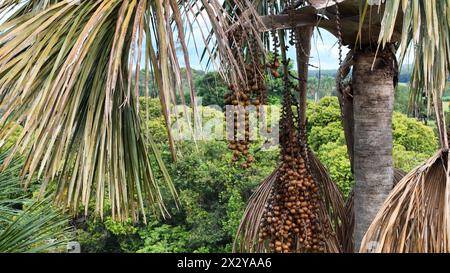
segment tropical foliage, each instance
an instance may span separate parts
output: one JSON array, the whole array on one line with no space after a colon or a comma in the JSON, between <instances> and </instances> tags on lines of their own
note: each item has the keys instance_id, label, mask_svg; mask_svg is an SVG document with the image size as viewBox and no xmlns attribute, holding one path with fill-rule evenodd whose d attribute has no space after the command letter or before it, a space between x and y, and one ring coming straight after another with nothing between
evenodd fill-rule
<instances>
[{"instance_id":1,"label":"tropical foliage","mask_svg":"<svg viewBox=\"0 0 450 273\"><path fill-rule=\"evenodd\" d=\"M25 191L20 184L20 180L19 173L23 163L21 159L15 158L7 169L0 172L0 252L13 252L18 253L60 251L65 249L66 244L72 237L68 218L61 209L57 209L52 206L52 202L50 198L45 198L38 200L34 197L31 190ZM0 154L0 164L3 163L8 154L3 150ZM36 189L34 183L30 189Z\"/></svg>"},{"instance_id":2,"label":"tropical foliage","mask_svg":"<svg viewBox=\"0 0 450 273\"><path fill-rule=\"evenodd\" d=\"M174 182L175 187L179 189L181 206L179 211L173 210L171 219L150 219L148 225L135 224L131 221L124 223L114 221L109 217L103 222L99 219L79 217L82 223L78 225L77 238L82 244L83 251L91 252L230 252L232 242L249 197L261 180L270 174L277 165L277 150L256 152L256 162L252 168L244 172L237 166L229 166L231 156L224 141L202 141L195 144L191 141L180 143L180 161L172 163L166 139L162 139L157 144L163 153L163 159ZM309 120L308 127L310 142L320 159L327 168L331 176L346 197L354 184L342 129L338 102L336 97L325 97L316 104L312 101L308 105ZM407 118L404 114L396 113L394 118L395 136L395 142L409 150L410 158L404 158L400 151L394 150L396 166L407 167L418 164L427 159L433 152L437 145L437 141L432 129L413 119ZM164 126L164 121L161 117L161 109L157 99L141 99L141 103L149 103L152 115L150 131L155 136ZM412 137L404 137L403 132L408 132ZM331 132L325 136L322 132ZM408 128L401 126L406 123ZM420 140L417 136L424 136Z\"/></svg>"}]
</instances>

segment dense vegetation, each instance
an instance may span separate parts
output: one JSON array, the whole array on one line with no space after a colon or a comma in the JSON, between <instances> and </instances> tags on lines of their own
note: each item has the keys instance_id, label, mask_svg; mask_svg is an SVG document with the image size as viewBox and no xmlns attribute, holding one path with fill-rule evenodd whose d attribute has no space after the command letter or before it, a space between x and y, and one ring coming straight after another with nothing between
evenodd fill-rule
<instances>
[{"instance_id":1,"label":"dense vegetation","mask_svg":"<svg viewBox=\"0 0 450 273\"><path fill-rule=\"evenodd\" d=\"M172 219L150 219L148 224L119 223L106 216L105 222L91 217L81 217L73 221L77 227L77 239L81 242L83 251L90 252L221 252L231 250L231 244L248 198L261 180L271 173L277 164L278 150L260 151L255 152L256 163L249 169L245 171L231 163L231 155L224 141L218 140L192 142L186 141L177 143L181 156L179 161L173 163L165 139L164 120L161 116L158 99L141 99L141 113L146 116L145 105L149 107L148 114L150 118L146 124L157 141L172 178L180 196L180 209L172 209ZM337 98L328 96L323 98L317 104L311 101L308 105L308 124L309 140L311 147L326 166L342 192L347 196L352 186L353 181L340 119L340 112ZM394 116L394 155L396 167L408 171L430 156L438 146L432 129L415 120L397 112ZM206 75L205 83L212 80L210 73ZM216 111L203 106L202 112Z\"/></svg>"},{"instance_id":2,"label":"dense vegetation","mask_svg":"<svg viewBox=\"0 0 450 273\"><path fill-rule=\"evenodd\" d=\"M243 171L239 166L231 163L231 155L224 140L181 141L176 144L181 158L176 162L172 161L167 141L167 133L160 106L159 99L141 97L141 118L146 121L141 125L153 136L180 196L180 205L170 204L172 217L167 219L161 219L148 215L148 223L133 223L130 219L126 224L113 221L108 210L104 219L91 215L83 216L83 211L70 222L75 229L76 240L81 243L83 252L231 252L231 243L248 199L259 183L273 171L278 161L278 147L265 151L253 145L256 162L250 169ZM353 182L341 120L339 105L334 93L334 78L325 74L320 79L313 73L309 81L308 124L309 145L328 169L331 176L346 197L351 190ZM415 119L406 117L409 88L405 85L399 85L396 92L396 100L393 124L395 166L407 172L432 155L439 145L432 129ZM207 106L212 105L223 107L223 96L228 88L216 72L205 73L194 70L194 78L198 94L203 98L201 110L203 123L207 122L211 117L221 115L220 111ZM51 208L47 202L37 209L34 215L49 213L55 219L47 224L51 227L60 230L53 234L46 232L42 236L59 238L53 242L57 248L73 235L68 232L69 225L60 212ZM0 223L0 240L6 224L10 224L33 204L38 188L33 186L26 194L15 195L23 205L10 207L11 217ZM13 192L18 192L20 160L16 160L14 166L7 172L3 172L0 181L13 181L16 185ZM280 80L271 79L268 85L271 89L270 104L280 105L281 84ZM35 244L23 246L21 250L48 249L41 241ZM12 144L20 131L9 138ZM141 94L144 95L144 84L141 82ZM192 109L188 107L188 112L192 115Z\"/></svg>"}]
</instances>

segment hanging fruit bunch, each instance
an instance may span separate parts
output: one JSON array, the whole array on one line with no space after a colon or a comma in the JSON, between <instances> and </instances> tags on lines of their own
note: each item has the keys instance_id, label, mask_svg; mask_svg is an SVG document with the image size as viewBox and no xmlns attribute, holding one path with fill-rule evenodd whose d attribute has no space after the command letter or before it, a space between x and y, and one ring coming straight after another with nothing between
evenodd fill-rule
<instances>
[{"instance_id":1,"label":"hanging fruit bunch","mask_svg":"<svg viewBox=\"0 0 450 273\"><path fill-rule=\"evenodd\" d=\"M243 67L245 68L244 73L244 81L239 83L234 83L229 86L229 91L225 96L225 106L234 106L232 115L228 113L226 118L232 120L233 124L233 133L231 139L229 136L229 143L228 148L233 151L232 162L240 162L242 168L246 169L250 167L254 161L254 158L249 151L252 140L251 132L250 111L249 106L255 106L257 118L260 118L260 106L267 104L267 90L265 84L264 73L263 54L256 38L253 34L245 32L242 28L238 28L232 33L233 41L233 51L237 59L241 59L244 55ZM241 58L238 57L240 53Z\"/></svg>"},{"instance_id":2,"label":"hanging fruit bunch","mask_svg":"<svg viewBox=\"0 0 450 273\"><path fill-rule=\"evenodd\" d=\"M326 252L326 238L332 235L332 229L328 218L322 217L321 208L321 202L319 188L311 173L306 142L306 134L304 126L299 126L298 117L294 116L294 109L298 109L298 105L292 92L295 88L288 75L288 63L283 45L282 52L284 49L283 59L284 79L284 91L282 115L280 126L281 166L274 187L271 192L260 223L259 243L268 242L268 246L271 251L279 253L302 252Z\"/></svg>"},{"instance_id":3,"label":"hanging fruit bunch","mask_svg":"<svg viewBox=\"0 0 450 273\"><path fill-rule=\"evenodd\" d=\"M282 117L280 123L280 165L270 176L266 178L252 195L238 229L237 235L233 245L233 251L248 252L265 252L269 251L278 253L305 252L319 252L338 253L348 249L347 242L342 239L348 229L348 220L342 197L338 189L329 176L325 168L308 148L307 143L305 105L302 99L300 105L293 94L300 91L300 86L294 85L290 78L299 80L293 75L289 74L289 62L286 57L287 47L285 43L286 31L282 30L271 32L273 44L274 57L272 62L265 67L275 77L280 77L280 69L283 78L284 90ZM273 16L298 1L280 1L269 0L268 4ZM290 42L298 50L302 48L296 32L291 31Z\"/></svg>"},{"instance_id":4,"label":"hanging fruit bunch","mask_svg":"<svg viewBox=\"0 0 450 273\"><path fill-rule=\"evenodd\" d=\"M277 35L275 30L273 30L272 29L271 34L273 45L273 58L272 63L268 65L269 70L270 68L271 73L274 78L279 78L280 76L279 70L280 66L279 55L279 39Z\"/></svg>"}]
</instances>

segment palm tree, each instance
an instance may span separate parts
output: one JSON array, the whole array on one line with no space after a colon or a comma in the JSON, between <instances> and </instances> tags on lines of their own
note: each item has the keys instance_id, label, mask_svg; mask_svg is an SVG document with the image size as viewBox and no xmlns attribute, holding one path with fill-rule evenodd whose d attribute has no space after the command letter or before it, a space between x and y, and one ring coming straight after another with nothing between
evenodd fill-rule
<instances>
[{"instance_id":1,"label":"palm tree","mask_svg":"<svg viewBox=\"0 0 450 273\"><path fill-rule=\"evenodd\" d=\"M394 90L397 66L394 47L387 46L379 51L378 40L381 26L382 16L378 9L368 8L366 1L254 1L262 7L269 6L267 2L276 2L279 6L280 15L262 17L268 29L275 28L295 28L300 38L300 47L297 51L299 78L307 79L311 34L310 30L313 26L317 26L330 32L338 38L341 46L345 45L351 48L350 53L339 72L337 85L340 97L348 147L355 179L354 198L355 225L354 232L355 249L359 249L359 245L365 233L393 186L394 173L392 155L392 121ZM300 101L306 104L306 88L300 87ZM351 84L343 83L350 70L353 65ZM262 14L270 14L266 9ZM360 18L370 18L370 20L365 20ZM359 14L362 9L364 14ZM304 118L304 113L299 114ZM393 30L398 30L398 26Z\"/></svg>"},{"instance_id":2,"label":"palm tree","mask_svg":"<svg viewBox=\"0 0 450 273\"><path fill-rule=\"evenodd\" d=\"M413 83L412 103L431 101L430 96L432 92L437 93L433 102L437 109L442 105L440 101L448 73L448 35L449 24L447 20L448 3L431 1L407 1L389 0L385 1L347 0L339 1L317 0L307 1L253 1L264 11L260 14L267 14L268 3L277 3L281 6L279 16L266 16L262 17L267 29L276 29L306 28L310 26L317 26L330 32L338 38L341 45L347 45L351 50L341 67L337 79L337 84L341 105L348 149L355 178L354 198L352 202L354 206L355 220L354 237L355 249L359 249L360 242L392 188L394 181L394 173L400 173L393 168L392 151L392 118L394 90L397 81L398 67L396 55L397 47L401 48L401 61L410 45L414 44L416 58ZM440 134L442 146L448 147L445 129ZM437 114L439 127L444 128L443 119ZM350 72L352 66L352 80L345 82L345 78ZM430 110L431 103L427 103Z\"/></svg>"},{"instance_id":3,"label":"palm tree","mask_svg":"<svg viewBox=\"0 0 450 273\"><path fill-rule=\"evenodd\" d=\"M437 1L403 1L391 0L380 6L381 12L377 11L378 7L369 6L368 1L361 5L362 9L356 41L360 41L352 48L353 54L353 71L351 88L353 92L353 165L355 177L355 249L359 249L360 242L386 198L392 187L393 176L391 123L393 104L393 89L396 84L398 73L398 68L395 49L400 48L400 60L403 61L408 48L413 44L415 51L415 61L412 85L414 91L411 98L412 103L423 102L424 97L433 102L440 131L441 144L443 148L449 147L446 136L444 120L441 115L442 111L442 104L441 100L447 79L449 58L448 43L449 24L447 11L448 3ZM363 33L369 33L369 43L364 43ZM370 41L372 35L377 37L375 41ZM367 30L365 26L366 21L370 22ZM381 4L380 0L370 2ZM338 5L344 7L346 1Z\"/></svg>"},{"instance_id":4,"label":"palm tree","mask_svg":"<svg viewBox=\"0 0 450 273\"><path fill-rule=\"evenodd\" d=\"M402 14L401 56L404 57L408 47L413 46L415 55L412 86L414 91L411 98L412 105L424 105L428 110L429 116L432 105L435 110L435 114L441 146L441 150L434 156L411 172L402 180L390 194L371 225L363 240L363 244L360 250L364 252L368 251L387 252L391 251L402 252L448 252L450 248L449 233L448 198L444 197L449 195L448 184L450 183L448 173L448 138L443 109L442 98L448 78L450 61L448 36L450 30L449 13L449 3L440 1L388 1L385 9L391 11L384 14L379 42L383 45L392 40L392 27ZM414 202L415 196L420 196L421 200L428 200L425 202ZM428 207L444 209L427 211ZM379 244L374 246L370 244L375 241Z\"/></svg>"}]
</instances>

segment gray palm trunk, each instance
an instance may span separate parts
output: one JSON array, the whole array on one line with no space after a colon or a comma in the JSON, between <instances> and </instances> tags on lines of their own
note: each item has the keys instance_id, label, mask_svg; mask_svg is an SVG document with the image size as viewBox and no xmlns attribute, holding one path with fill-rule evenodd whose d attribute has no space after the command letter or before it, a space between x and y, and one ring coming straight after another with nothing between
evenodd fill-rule
<instances>
[{"instance_id":1,"label":"gray palm trunk","mask_svg":"<svg viewBox=\"0 0 450 273\"><path fill-rule=\"evenodd\" d=\"M355 52L352 82L353 93L354 135L354 142L353 153L355 186L354 190L355 228L354 232L355 252L359 249L362 238L391 190L393 186L392 132L392 121L394 93L394 68L395 56L389 48L376 54L371 50Z\"/></svg>"}]
</instances>

